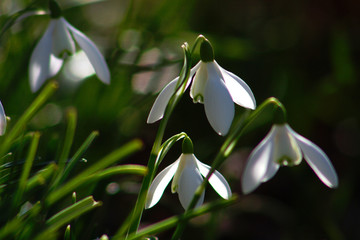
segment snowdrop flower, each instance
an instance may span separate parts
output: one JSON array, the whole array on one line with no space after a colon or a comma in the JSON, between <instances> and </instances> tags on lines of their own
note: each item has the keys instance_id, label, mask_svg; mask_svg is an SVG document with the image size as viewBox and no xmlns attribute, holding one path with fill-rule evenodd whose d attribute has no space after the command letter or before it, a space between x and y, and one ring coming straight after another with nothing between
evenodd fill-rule
<instances>
[{"instance_id":1,"label":"snowdrop flower","mask_svg":"<svg viewBox=\"0 0 360 240\"><path fill-rule=\"evenodd\" d=\"M338 183L338 177L328 157L317 145L295 132L287 123L282 123L280 124L274 124L268 134L252 152L250 155L242 177L242 189L245 194L249 193L257 188L262 182L266 182L274 176L280 166L294 166L300 164L304 155L305 160L310 166L322 182L327 186L331 188L337 187Z\"/></svg>"},{"instance_id":2,"label":"snowdrop flower","mask_svg":"<svg viewBox=\"0 0 360 240\"><path fill-rule=\"evenodd\" d=\"M187 209L193 197L196 190L201 184L204 181L202 176L206 177L211 168L211 167L199 161L193 153L191 140L188 138L183 141L183 152L177 160L158 174L153 181L149 189L145 207L147 209L153 207L160 199L165 189L171 180L172 179L171 189L172 193L178 192L180 202L184 209ZM209 179L209 183L222 198L229 199L232 195L230 187L224 177L216 170ZM203 202L205 193L203 192L195 207L200 206Z\"/></svg>"},{"instance_id":3,"label":"snowdrop flower","mask_svg":"<svg viewBox=\"0 0 360 240\"><path fill-rule=\"evenodd\" d=\"M6 117L4 109L2 104L0 100L0 136L4 135L6 130L6 126L7 122L6 121Z\"/></svg>"},{"instance_id":4,"label":"snowdrop flower","mask_svg":"<svg viewBox=\"0 0 360 240\"><path fill-rule=\"evenodd\" d=\"M190 79L186 87L187 89L191 83L190 95L194 102L204 104L206 116L214 130L220 135L226 135L231 125L234 115L234 102L239 105L251 109L256 109L256 102L253 93L247 84L237 76L221 67L214 59L212 47L208 41L204 40L201 45L200 50L201 59L199 63L192 68L190 72ZM171 97L175 91L178 83L179 77L177 77L164 87L155 101L148 117L147 123L154 123L163 117L165 109Z\"/></svg>"},{"instance_id":5,"label":"snowdrop flower","mask_svg":"<svg viewBox=\"0 0 360 240\"><path fill-rule=\"evenodd\" d=\"M81 32L75 28L62 17L61 16L61 11L56 2L50 0L51 19L46 31L36 46L30 58L29 72L31 91L36 92L41 87L45 80L54 76L58 73L63 63L63 59L66 55L75 53L75 41L86 54L100 80L106 84L110 84L110 72L103 56L93 42Z\"/></svg>"}]
</instances>

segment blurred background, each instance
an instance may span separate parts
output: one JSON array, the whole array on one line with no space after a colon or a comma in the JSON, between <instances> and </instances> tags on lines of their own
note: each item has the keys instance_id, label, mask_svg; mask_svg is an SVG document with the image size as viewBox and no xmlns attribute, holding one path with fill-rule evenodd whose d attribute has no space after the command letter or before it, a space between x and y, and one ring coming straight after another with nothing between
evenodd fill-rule
<instances>
[{"instance_id":1,"label":"blurred background","mask_svg":"<svg viewBox=\"0 0 360 240\"><path fill-rule=\"evenodd\" d=\"M340 185L335 191L324 186L305 161L295 168L282 168L274 178L246 196L241 193L240 178L249 153L269 131L271 124L265 121L240 141L232 155L219 170L228 180L233 192L240 195L238 203L224 210L196 218L190 222L183 239L247 239L251 240L294 239L360 239L360 176L359 67L360 17L360 2L355 0L331 1L320 0L316 1L215 0L107 0L102 1L66 0L57 2L62 7L64 17L74 26L91 38L104 54L111 72L111 83L108 87L98 80L82 52L68 58L60 73L55 78L59 84L59 89L55 95L38 113L29 125L29 130L40 130L42 134L37 162L50 161L55 158L66 129L66 110L74 106L78 112L78 123L73 149L77 149L92 130L99 130L100 135L85 155L86 161L90 164L130 140L139 137L144 143L144 149L126 162L146 165L159 123L147 125L146 118L159 90L179 74L183 58L181 46L186 41L192 46L199 33L205 35L213 44L216 61L224 68L241 77L251 88L259 106L266 98L274 96L284 104L288 112L288 121L294 130L314 142L327 153L339 175ZM0 98L8 116L15 121L38 94L31 94L28 77L28 65L31 53L47 27L49 16L35 14L42 10L47 11L47 1L4 0L0 1L1 29L11 15L30 6L27 13L1 35L0 44ZM88 214L91 224L79 221L75 231L82 232L82 239L93 239L104 233L112 236L134 205L142 177L126 176L108 180L79 191L79 195L92 191L96 200L103 201L102 207ZM187 91L171 117L164 138L184 131L193 139L196 157L210 165L225 138L217 135L208 124L202 104L193 104ZM158 205L144 212L142 224L146 225L183 212L178 200L168 187ZM177 143L159 167L164 168L178 158L181 148ZM208 187L205 202L219 198L213 190ZM170 231L159 235L160 239L168 239ZM245 110L236 106L237 117Z\"/></svg>"}]
</instances>

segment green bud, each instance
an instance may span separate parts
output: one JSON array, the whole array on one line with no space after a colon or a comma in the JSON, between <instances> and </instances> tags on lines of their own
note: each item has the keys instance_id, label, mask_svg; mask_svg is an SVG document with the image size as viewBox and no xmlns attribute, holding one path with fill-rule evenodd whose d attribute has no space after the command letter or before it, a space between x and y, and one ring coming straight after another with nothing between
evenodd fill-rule
<instances>
[{"instance_id":1,"label":"green bud","mask_svg":"<svg viewBox=\"0 0 360 240\"><path fill-rule=\"evenodd\" d=\"M51 18L60 18L62 14L62 12L60 7L57 2L53 0L49 0L49 6L50 14Z\"/></svg>"},{"instance_id":2,"label":"green bud","mask_svg":"<svg viewBox=\"0 0 360 240\"><path fill-rule=\"evenodd\" d=\"M76 192L73 192L72 197L72 201L74 205L77 201L77 196Z\"/></svg>"},{"instance_id":3,"label":"green bud","mask_svg":"<svg viewBox=\"0 0 360 240\"><path fill-rule=\"evenodd\" d=\"M100 240L109 240L108 236L104 234L104 236L103 234L100 238Z\"/></svg>"},{"instance_id":4,"label":"green bud","mask_svg":"<svg viewBox=\"0 0 360 240\"><path fill-rule=\"evenodd\" d=\"M214 52L211 43L206 39L204 39L201 44L200 47L200 57L203 62L213 62L214 60Z\"/></svg>"},{"instance_id":5,"label":"green bud","mask_svg":"<svg viewBox=\"0 0 360 240\"><path fill-rule=\"evenodd\" d=\"M71 226L69 225L68 224L65 230L64 239L65 240L71 240Z\"/></svg>"},{"instance_id":6,"label":"green bud","mask_svg":"<svg viewBox=\"0 0 360 240\"><path fill-rule=\"evenodd\" d=\"M276 108L274 114L273 120L275 124L285 124L287 121L286 115L286 111L284 107L283 106L279 106L277 107Z\"/></svg>"},{"instance_id":7,"label":"green bud","mask_svg":"<svg viewBox=\"0 0 360 240\"><path fill-rule=\"evenodd\" d=\"M182 153L187 154L192 154L194 152L193 148L193 144L190 138L189 137L185 137L182 143Z\"/></svg>"}]
</instances>

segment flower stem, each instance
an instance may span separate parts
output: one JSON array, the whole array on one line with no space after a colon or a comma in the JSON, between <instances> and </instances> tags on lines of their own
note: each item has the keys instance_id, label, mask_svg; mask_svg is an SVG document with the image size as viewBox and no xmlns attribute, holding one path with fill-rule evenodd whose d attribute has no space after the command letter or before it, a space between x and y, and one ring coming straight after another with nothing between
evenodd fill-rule
<instances>
[{"instance_id":1,"label":"flower stem","mask_svg":"<svg viewBox=\"0 0 360 240\"><path fill-rule=\"evenodd\" d=\"M137 231L139 225L146 201L147 193L156 170L156 162L161 146L166 126L173 110L181 98L186 89L186 86L189 80L191 65L191 55L186 43L182 45L184 52L184 64L180 74L179 80L177 85L176 90L171 98L167 107L165 111L164 116L161 122L155 139L149 159L147 167L148 167L148 172L145 176L142 183L141 187L132 215L128 231L128 234L131 234ZM118 231L116 236L120 236L125 233Z\"/></svg>"}]
</instances>

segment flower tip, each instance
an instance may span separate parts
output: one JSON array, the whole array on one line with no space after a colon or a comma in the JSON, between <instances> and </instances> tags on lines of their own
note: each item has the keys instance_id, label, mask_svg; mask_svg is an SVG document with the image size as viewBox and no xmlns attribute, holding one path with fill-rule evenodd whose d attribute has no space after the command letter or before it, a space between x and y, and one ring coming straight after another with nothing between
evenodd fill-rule
<instances>
[{"instance_id":1,"label":"flower tip","mask_svg":"<svg viewBox=\"0 0 360 240\"><path fill-rule=\"evenodd\" d=\"M250 194L252 192L256 189L256 186L249 186L249 184L245 184L243 179L242 186L242 191L244 195Z\"/></svg>"},{"instance_id":2,"label":"flower tip","mask_svg":"<svg viewBox=\"0 0 360 240\"><path fill-rule=\"evenodd\" d=\"M150 113L147 119L147 124L151 124L154 123L162 118L162 116L159 118L154 117L151 113Z\"/></svg>"}]
</instances>

